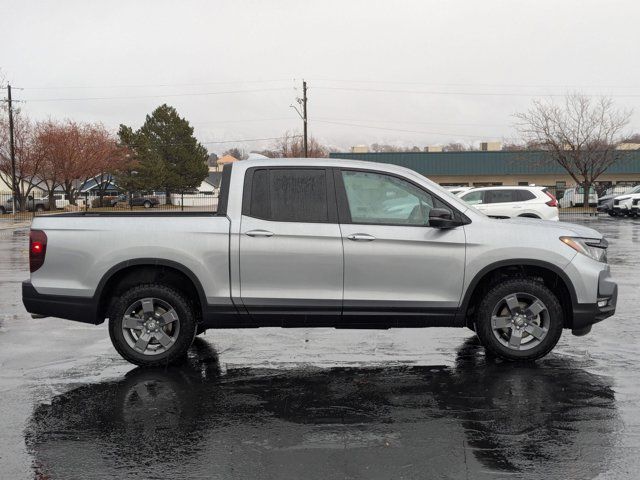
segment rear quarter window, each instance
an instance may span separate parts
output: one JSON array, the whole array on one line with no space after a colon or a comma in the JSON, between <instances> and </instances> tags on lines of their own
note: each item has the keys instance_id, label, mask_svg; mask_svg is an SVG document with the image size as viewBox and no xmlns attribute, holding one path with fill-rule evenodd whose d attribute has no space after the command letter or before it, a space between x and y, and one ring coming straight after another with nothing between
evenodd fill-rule
<instances>
[{"instance_id":1,"label":"rear quarter window","mask_svg":"<svg viewBox=\"0 0 640 480\"><path fill-rule=\"evenodd\" d=\"M536 195L532 192L528 190L518 190L517 195L518 202L519 201L525 201L532 200L536 198Z\"/></svg>"}]
</instances>

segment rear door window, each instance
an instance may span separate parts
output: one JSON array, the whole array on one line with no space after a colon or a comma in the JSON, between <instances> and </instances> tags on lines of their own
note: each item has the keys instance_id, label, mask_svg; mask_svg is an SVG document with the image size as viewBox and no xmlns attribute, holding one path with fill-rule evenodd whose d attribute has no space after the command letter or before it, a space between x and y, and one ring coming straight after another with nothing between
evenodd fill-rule
<instances>
[{"instance_id":1,"label":"rear door window","mask_svg":"<svg viewBox=\"0 0 640 480\"><path fill-rule=\"evenodd\" d=\"M272 221L318 223L329 222L328 192L327 185L327 169L302 168L298 169L286 168L255 169L252 177L250 201L248 212L244 209L245 213L253 217Z\"/></svg>"},{"instance_id":2,"label":"rear door window","mask_svg":"<svg viewBox=\"0 0 640 480\"><path fill-rule=\"evenodd\" d=\"M502 189L497 190L489 190L485 192L485 203L501 203L518 202L518 190Z\"/></svg>"}]
</instances>

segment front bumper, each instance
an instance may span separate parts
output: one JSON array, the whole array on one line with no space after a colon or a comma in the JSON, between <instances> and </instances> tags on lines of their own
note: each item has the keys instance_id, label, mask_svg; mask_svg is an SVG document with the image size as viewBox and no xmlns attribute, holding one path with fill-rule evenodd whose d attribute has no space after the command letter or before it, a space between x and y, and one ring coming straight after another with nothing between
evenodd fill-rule
<instances>
[{"instance_id":1,"label":"front bumper","mask_svg":"<svg viewBox=\"0 0 640 480\"><path fill-rule=\"evenodd\" d=\"M602 212L607 213L613 210L613 200L608 200L602 202L598 204L597 208L596 208L598 212Z\"/></svg>"},{"instance_id":2,"label":"front bumper","mask_svg":"<svg viewBox=\"0 0 640 480\"><path fill-rule=\"evenodd\" d=\"M573 306L573 322L571 327L574 334L579 335L583 335L589 332L592 325L614 315L617 303L618 290L618 286L612 279L608 270L604 270L600 272L598 280L598 294L596 303L579 303Z\"/></svg>"}]
</instances>

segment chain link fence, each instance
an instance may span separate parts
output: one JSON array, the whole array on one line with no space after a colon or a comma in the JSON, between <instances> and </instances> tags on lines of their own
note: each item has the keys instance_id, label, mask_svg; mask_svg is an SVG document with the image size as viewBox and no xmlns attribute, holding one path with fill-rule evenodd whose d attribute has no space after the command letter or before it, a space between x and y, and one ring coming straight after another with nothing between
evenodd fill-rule
<instances>
[{"instance_id":1,"label":"chain link fence","mask_svg":"<svg viewBox=\"0 0 640 480\"><path fill-rule=\"evenodd\" d=\"M22 206L17 203L14 214L13 198L11 194L0 194L0 220L13 221L28 221L37 215L47 215L70 212L82 212L93 213L104 212L159 211L163 212L176 211L216 212L218 204L218 196L212 192L179 192L167 194L155 192L148 194L93 195L87 192L77 195L74 201L70 201L65 194L55 194L53 202L47 197L29 196Z\"/></svg>"}]
</instances>

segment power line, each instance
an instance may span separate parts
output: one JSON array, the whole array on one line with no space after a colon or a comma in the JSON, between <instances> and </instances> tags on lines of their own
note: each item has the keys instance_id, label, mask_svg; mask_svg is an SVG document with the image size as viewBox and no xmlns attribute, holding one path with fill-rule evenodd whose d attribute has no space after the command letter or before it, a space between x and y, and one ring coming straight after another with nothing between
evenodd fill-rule
<instances>
[{"instance_id":1,"label":"power line","mask_svg":"<svg viewBox=\"0 0 640 480\"><path fill-rule=\"evenodd\" d=\"M213 144L234 143L249 142L260 141L273 140L277 140L282 138L282 136L278 137L257 138L249 139L228 140L222 141L214 141L198 142L205 144ZM302 135L291 135L290 138L297 138L302 137Z\"/></svg>"},{"instance_id":2,"label":"power line","mask_svg":"<svg viewBox=\"0 0 640 480\"><path fill-rule=\"evenodd\" d=\"M343 91L363 92L386 93L401 93L414 94L437 95L466 96L489 96L512 97L565 97L566 94L549 93L543 94L524 93L502 92L476 92L454 91L434 91L416 90L394 89L381 89L367 88L345 87L330 87L316 86L315 89ZM640 97L640 94L612 94L603 96L611 97ZM599 97L603 95L584 95L590 97Z\"/></svg>"},{"instance_id":3,"label":"power line","mask_svg":"<svg viewBox=\"0 0 640 480\"><path fill-rule=\"evenodd\" d=\"M88 97L66 98L46 98L24 99L21 101L30 102L46 102L69 101L82 101L105 100L122 100L135 99L154 98L177 97L210 96L214 95L233 94L249 93L271 91L279 91L290 90L290 88L280 87L275 88L269 88L251 89L210 92L182 93L174 94L152 95L117 96L101 97Z\"/></svg>"},{"instance_id":4,"label":"power line","mask_svg":"<svg viewBox=\"0 0 640 480\"><path fill-rule=\"evenodd\" d=\"M271 118L258 118L254 119L234 120L214 120L202 122L190 122L191 125L196 125L219 124L244 123L260 122L269 121L278 121L285 120L290 121L296 119L292 117L273 117Z\"/></svg>"},{"instance_id":5,"label":"power line","mask_svg":"<svg viewBox=\"0 0 640 480\"><path fill-rule=\"evenodd\" d=\"M29 86L23 87L20 89L35 90L51 90L74 89L107 89L130 88L156 88L179 87L199 86L220 85L247 84L264 83L290 82L290 79L273 79L269 80L248 80L226 81L212 82L190 83L183 83L145 84L115 85L87 85L65 86Z\"/></svg>"},{"instance_id":6,"label":"power line","mask_svg":"<svg viewBox=\"0 0 640 480\"><path fill-rule=\"evenodd\" d=\"M564 85L520 84L494 84L472 83L454 83L450 82L442 83L417 82L413 81L397 81L375 80L353 80L341 79L319 78L315 77L315 81L321 81L332 83L351 83L374 84L416 85L429 86L445 86L482 87L505 88L572 88L576 89L585 88L594 88L605 89L609 88L632 89L637 89L638 85Z\"/></svg>"},{"instance_id":7,"label":"power line","mask_svg":"<svg viewBox=\"0 0 640 480\"><path fill-rule=\"evenodd\" d=\"M277 140L282 138L282 136L277 137L269 137L259 138L239 139L230 140L210 141L197 141L197 143L202 144L216 144L237 143L254 142L272 140ZM130 147L145 147L149 146L154 147L185 146L192 145L192 142L170 142L166 143L162 142L151 142L148 144L137 143L132 144L124 145ZM290 138L298 138L303 136L300 134L298 135L291 135Z\"/></svg>"}]
</instances>

